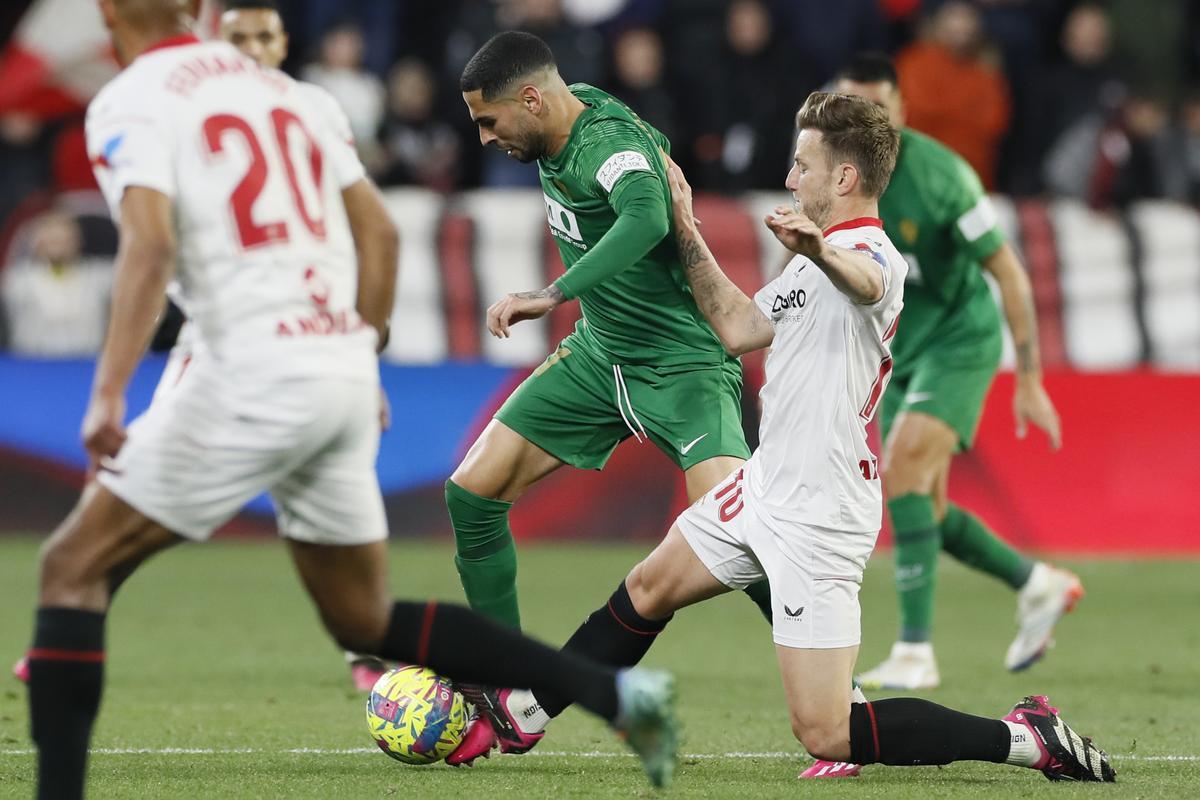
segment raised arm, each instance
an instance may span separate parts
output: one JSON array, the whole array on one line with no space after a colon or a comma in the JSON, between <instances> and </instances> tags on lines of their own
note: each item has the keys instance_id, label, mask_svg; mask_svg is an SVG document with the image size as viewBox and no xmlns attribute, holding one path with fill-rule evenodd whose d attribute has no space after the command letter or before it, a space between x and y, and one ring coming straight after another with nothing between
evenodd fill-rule
<instances>
[{"instance_id":1,"label":"raised arm","mask_svg":"<svg viewBox=\"0 0 1200 800\"><path fill-rule=\"evenodd\" d=\"M356 308L365 321L375 327L379 335L377 348L381 351L386 345L389 335L389 322L394 303L395 286L397 277L400 239L398 231L386 209L378 190L370 180L363 178L344 189L342 193L357 253L358 267L358 284Z\"/></svg>"},{"instance_id":2,"label":"raised arm","mask_svg":"<svg viewBox=\"0 0 1200 800\"><path fill-rule=\"evenodd\" d=\"M882 267L868 255L828 244L821 229L805 215L787 206L779 206L763 220L780 242L792 252L805 256L824 272L836 288L856 303L867 305L878 302L883 297L885 290Z\"/></svg>"},{"instance_id":3,"label":"raised arm","mask_svg":"<svg viewBox=\"0 0 1200 800\"><path fill-rule=\"evenodd\" d=\"M672 194L672 210L676 237L682 266L698 306L717 334L726 352L735 356L769 346L773 340L774 330L770 320L762 313L753 300L738 288L721 269L698 230L692 207L692 191L678 167L673 161L669 164L668 177Z\"/></svg>"},{"instance_id":4,"label":"raised arm","mask_svg":"<svg viewBox=\"0 0 1200 800\"><path fill-rule=\"evenodd\" d=\"M173 273L175 262L175 243L171 201L163 192L139 186L130 186L123 193L120 205L119 247L115 265L109 325L97 365L92 392L82 426L81 436L94 466L101 458L115 456L125 441L125 393L129 382L154 332L164 307L166 287Z\"/></svg>"},{"instance_id":5,"label":"raised arm","mask_svg":"<svg viewBox=\"0 0 1200 800\"><path fill-rule=\"evenodd\" d=\"M1022 439L1026 434L1027 422L1031 422L1046 432L1055 450L1061 446L1061 423L1053 404L1043 386L1038 339L1037 319L1030 282L1024 268L1010 245L1006 242L982 261L985 269L995 277L1000 289L1004 313L1013 339L1017 357L1016 384L1013 406L1017 437Z\"/></svg>"}]
</instances>

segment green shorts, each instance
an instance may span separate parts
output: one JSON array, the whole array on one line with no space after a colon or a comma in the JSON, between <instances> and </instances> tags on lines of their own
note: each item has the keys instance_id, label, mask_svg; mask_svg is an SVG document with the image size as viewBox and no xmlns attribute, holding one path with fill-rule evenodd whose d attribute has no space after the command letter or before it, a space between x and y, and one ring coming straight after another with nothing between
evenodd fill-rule
<instances>
[{"instance_id":1,"label":"green shorts","mask_svg":"<svg viewBox=\"0 0 1200 800\"><path fill-rule=\"evenodd\" d=\"M572 334L514 391L495 415L497 420L563 462L584 469L602 469L618 443L629 437L650 441L683 470L715 456L750 457L742 428L740 407L742 384L741 364L733 359L717 366L672 366L616 365Z\"/></svg>"},{"instance_id":2,"label":"green shorts","mask_svg":"<svg viewBox=\"0 0 1200 800\"><path fill-rule=\"evenodd\" d=\"M896 416L903 411L916 411L931 415L947 423L958 435L958 452L971 449L982 414L984 403L999 364L1000 349L997 343L994 358L980 356L978 346L972 347L969 354L947 347L934 347L922 352L915 361L910 360L905 368L893 376L883 398L880 422L882 435L885 443Z\"/></svg>"}]
</instances>

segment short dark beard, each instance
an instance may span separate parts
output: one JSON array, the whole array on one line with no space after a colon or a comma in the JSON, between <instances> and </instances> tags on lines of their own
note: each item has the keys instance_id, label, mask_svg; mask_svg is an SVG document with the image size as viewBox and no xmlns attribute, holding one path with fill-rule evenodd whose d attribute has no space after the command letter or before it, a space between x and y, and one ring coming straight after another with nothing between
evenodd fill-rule
<instances>
[{"instance_id":1,"label":"short dark beard","mask_svg":"<svg viewBox=\"0 0 1200 800\"><path fill-rule=\"evenodd\" d=\"M832 199L828 194L820 199L813 207L805 207L801 209L804 214L823 230L829 226L832 210Z\"/></svg>"},{"instance_id":2,"label":"short dark beard","mask_svg":"<svg viewBox=\"0 0 1200 800\"><path fill-rule=\"evenodd\" d=\"M548 155L550 147L549 137L544 134L545 133L531 133L527 141L523 143L520 148L520 154L516 159L522 163L531 163L544 158Z\"/></svg>"}]
</instances>

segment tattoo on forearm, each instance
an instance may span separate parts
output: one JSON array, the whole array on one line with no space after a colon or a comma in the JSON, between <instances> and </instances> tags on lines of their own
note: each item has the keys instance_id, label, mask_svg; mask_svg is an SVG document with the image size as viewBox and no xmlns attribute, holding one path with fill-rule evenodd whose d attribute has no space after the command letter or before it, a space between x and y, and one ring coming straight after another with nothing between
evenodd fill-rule
<instances>
[{"instance_id":1,"label":"tattoo on forearm","mask_svg":"<svg viewBox=\"0 0 1200 800\"><path fill-rule=\"evenodd\" d=\"M1027 322L1028 340L1015 344L1017 365L1018 372L1022 374L1035 373L1040 370L1040 362L1037 329L1037 322L1036 311L1031 301L1026 303L1025 312Z\"/></svg>"},{"instance_id":2,"label":"tattoo on forearm","mask_svg":"<svg viewBox=\"0 0 1200 800\"><path fill-rule=\"evenodd\" d=\"M677 238L678 249L681 262L685 270L690 271L702 263L707 259L706 250L696 238L681 234Z\"/></svg>"},{"instance_id":3,"label":"tattoo on forearm","mask_svg":"<svg viewBox=\"0 0 1200 800\"><path fill-rule=\"evenodd\" d=\"M563 292L556 284L552 284L547 287L540 290L517 293L514 296L521 299L551 299L558 303L564 302L565 296Z\"/></svg>"}]
</instances>

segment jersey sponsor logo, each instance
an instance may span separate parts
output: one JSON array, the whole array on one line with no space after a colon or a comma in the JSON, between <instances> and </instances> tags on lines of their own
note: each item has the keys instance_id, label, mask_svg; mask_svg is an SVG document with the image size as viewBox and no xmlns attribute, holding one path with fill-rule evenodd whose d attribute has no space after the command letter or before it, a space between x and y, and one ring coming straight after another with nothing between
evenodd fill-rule
<instances>
[{"instance_id":1,"label":"jersey sponsor logo","mask_svg":"<svg viewBox=\"0 0 1200 800\"><path fill-rule=\"evenodd\" d=\"M682 455L687 455L691 449L709 434L705 433L679 448Z\"/></svg>"},{"instance_id":2,"label":"jersey sponsor logo","mask_svg":"<svg viewBox=\"0 0 1200 800\"><path fill-rule=\"evenodd\" d=\"M611 192L617 181L620 177L628 172L637 171L652 171L649 161L642 153L635 151L622 151L612 155L602 164L596 174L596 179L607 192Z\"/></svg>"},{"instance_id":3,"label":"jersey sponsor logo","mask_svg":"<svg viewBox=\"0 0 1200 800\"><path fill-rule=\"evenodd\" d=\"M807 301L807 292L803 289L789 291L786 295L777 294L772 304L772 314L774 315L793 308L800 309L804 307Z\"/></svg>"},{"instance_id":4,"label":"jersey sponsor logo","mask_svg":"<svg viewBox=\"0 0 1200 800\"><path fill-rule=\"evenodd\" d=\"M914 220L906 218L900 221L898 226L901 237L907 245L911 246L915 244L918 237L919 231L918 225Z\"/></svg>"},{"instance_id":5,"label":"jersey sponsor logo","mask_svg":"<svg viewBox=\"0 0 1200 800\"><path fill-rule=\"evenodd\" d=\"M581 249L587 250L587 245L583 242L578 220L574 212L549 196L544 194L547 212L547 219L553 235L570 243Z\"/></svg>"}]
</instances>

